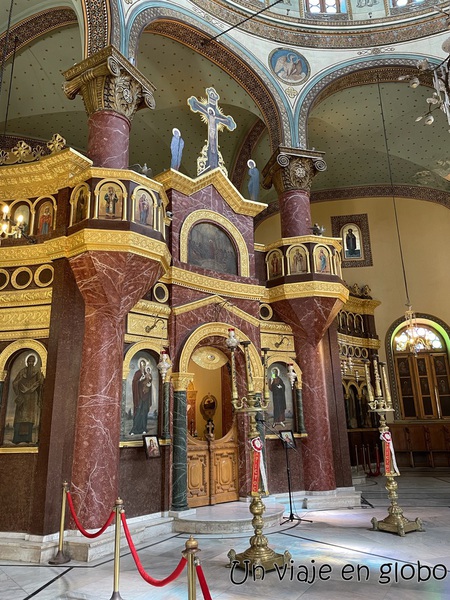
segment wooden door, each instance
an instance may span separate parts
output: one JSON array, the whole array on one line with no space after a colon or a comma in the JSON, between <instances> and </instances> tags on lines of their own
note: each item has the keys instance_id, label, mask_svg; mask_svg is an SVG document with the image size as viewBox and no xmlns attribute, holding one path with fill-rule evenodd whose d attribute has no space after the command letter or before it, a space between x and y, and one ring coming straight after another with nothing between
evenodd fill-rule
<instances>
[{"instance_id":1,"label":"wooden door","mask_svg":"<svg viewBox=\"0 0 450 600\"><path fill-rule=\"evenodd\" d=\"M238 454L237 435L235 421L231 429L222 439L210 441L200 440L188 435L188 503L190 508L238 500Z\"/></svg>"}]
</instances>

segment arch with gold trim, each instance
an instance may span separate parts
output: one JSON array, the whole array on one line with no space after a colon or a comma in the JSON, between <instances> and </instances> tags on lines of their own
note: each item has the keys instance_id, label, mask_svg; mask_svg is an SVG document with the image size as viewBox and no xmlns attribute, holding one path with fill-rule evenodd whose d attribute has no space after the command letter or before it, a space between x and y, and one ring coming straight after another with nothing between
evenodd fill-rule
<instances>
[{"instance_id":1,"label":"arch with gold trim","mask_svg":"<svg viewBox=\"0 0 450 600\"><path fill-rule=\"evenodd\" d=\"M231 325L226 323L218 322L213 322L198 327L190 336L187 340L182 350L179 363L179 371L186 373L188 372L189 361L195 349L202 340L211 336L228 337L228 331ZM249 347L249 354L254 381L255 389L262 390L262 386L264 373L260 355L253 343ZM250 341L247 335L233 325L237 337L242 341Z\"/></svg>"},{"instance_id":2,"label":"arch with gold trim","mask_svg":"<svg viewBox=\"0 0 450 600\"><path fill-rule=\"evenodd\" d=\"M7 374L6 365L11 356L20 350L29 349L35 352L39 355L41 362L41 370L45 376L47 361L47 350L41 342L31 339L25 339L21 340L18 340L8 345L0 354L0 381L5 381Z\"/></svg>"},{"instance_id":3,"label":"arch with gold trim","mask_svg":"<svg viewBox=\"0 0 450 600\"><path fill-rule=\"evenodd\" d=\"M213 211L201 209L190 213L183 223L180 232L180 262L188 262L188 241L189 233L193 226L201 222L211 222L219 226L227 232L234 241L238 249L239 275L243 277L250 277L248 249L244 238L236 226L225 217Z\"/></svg>"}]
</instances>

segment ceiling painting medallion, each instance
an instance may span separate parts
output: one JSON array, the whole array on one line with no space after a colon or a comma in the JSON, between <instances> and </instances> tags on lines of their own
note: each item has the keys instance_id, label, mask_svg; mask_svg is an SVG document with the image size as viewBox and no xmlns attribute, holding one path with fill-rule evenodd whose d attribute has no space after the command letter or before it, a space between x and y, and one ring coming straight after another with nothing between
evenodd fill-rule
<instances>
[{"instance_id":1,"label":"ceiling painting medallion","mask_svg":"<svg viewBox=\"0 0 450 600\"><path fill-rule=\"evenodd\" d=\"M303 56L295 50L288 48L278 48L271 52L268 60L270 69L275 76L283 82L288 84L295 85L305 81L309 77L310 71L309 64Z\"/></svg>"}]
</instances>

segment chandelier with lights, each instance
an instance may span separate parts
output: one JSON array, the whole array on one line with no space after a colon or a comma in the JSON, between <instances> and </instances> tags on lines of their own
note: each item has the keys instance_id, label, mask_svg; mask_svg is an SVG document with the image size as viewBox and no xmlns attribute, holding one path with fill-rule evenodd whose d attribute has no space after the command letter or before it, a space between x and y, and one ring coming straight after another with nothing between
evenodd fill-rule
<instances>
[{"instance_id":1,"label":"chandelier with lights","mask_svg":"<svg viewBox=\"0 0 450 600\"><path fill-rule=\"evenodd\" d=\"M431 332L418 324L416 317L410 304L408 307L405 313L405 319L407 326L396 340L399 343L416 356L420 350L429 350L433 349L433 341L430 336Z\"/></svg>"},{"instance_id":2,"label":"chandelier with lights","mask_svg":"<svg viewBox=\"0 0 450 600\"><path fill-rule=\"evenodd\" d=\"M433 348L431 341L427 336L427 329L418 325L415 313L413 312L409 294L409 290L401 236L400 231L392 170L383 104L379 80L377 84L383 132L385 144L387 164L392 195L393 208L397 237L406 301L407 310L405 312L404 328L396 339L397 348L403 345L403 350L408 350L416 356L420 350L429 350ZM449 95L445 91L445 96L441 96L446 101L446 110L450 110L449 99ZM413 87L417 87L416 83L413 77Z\"/></svg>"},{"instance_id":3,"label":"chandelier with lights","mask_svg":"<svg viewBox=\"0 0 450 600\"><path fill-rule=\"evenodd\" d=\"M427 79L431 78L434 89L433 94L426 99L428 106L428 111L416 118L416 123L423 120L426 125L432 125L434 121L433 111L439 109L445 114L449 127L450 125L450 69L449 65L450 61L450 37L442 45L442 49L449 55L436 66L432 66L427 59L423 59L417 62L418 75L403 75L399 77L399 81L407 81L410 87L414 89L416 88Z\"/></svg>"}]
</instances>

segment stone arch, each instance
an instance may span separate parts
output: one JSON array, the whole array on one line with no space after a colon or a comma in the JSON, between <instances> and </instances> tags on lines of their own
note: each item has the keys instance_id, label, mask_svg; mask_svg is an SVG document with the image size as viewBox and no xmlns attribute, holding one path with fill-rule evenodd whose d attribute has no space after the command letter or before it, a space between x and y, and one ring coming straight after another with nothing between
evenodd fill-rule
<instances>
[{"instance_id":1,"label":"stone arch","mask_svg":"<svg viewBox=\"0 0 450 600\"><path fill-rule=\"evenodd\" d=\"M117 1L105 2L97 0L82 0L82 4L84 21L84 29L85 33L84 40L84 56L85 58L94 54L110 44L112 31L112 21L117 24L114 28L116 36L120 36L119 25L118 27L119 19ZM111 10L114 16L114 20L111 14Z\"/></svg>"},{"instance_id":2,"label":"stone arch","mask_svg":"<svg viewBox=\"0 0 450 600\"><path fill-rule=\"evenodd\" d=\"M78 24L81 28L83 23L82 16L75 12L75 5L72 9L68 6L63 7L62 6L47 9L26 17L11 27L8 38L8 45L6 49L5 60L8 60L12 56L15 47L17 52L30 43L54 30L68 26ZM6 38L6 31L0 37L0 46L4 45Z\"/></svg>"},{"instance_id":3,"label":"stone arch","mask_svg":"<svg viewBox=\"0 0 450 600\"><path fill-rule=\"evenodd\" d=\"M224 36L220 42L210 39L217 33L207 23L203 23L193 15L188 15L167 7L162 8L156 7L141 9L137 8L130 17L127 33L128 46L122 48L122 52L128 57L131 62L135 62L139 39L144 30L173 39L192 49L218 66L230 75L252 98L259 108L269 133L271 147L273 152L280 144L289 146L291 142L290 117L284 98L269 79L263 69L255 63L250 55L245 54L237 46Z\"/></svg>"},{"instance_id":4,"label":"stone arch","mask_svg":"<svg viewBox=\"0 0 450 600\"><path fill-rule=\"evenodd\" d=\"M197 346L202 340L211 336L228 337L228 331L231 325L226 323L218 322L204 324L194 330L186 341L182 349L179 361L179 371L184 373L188 372L189 361L193 352ZM262 391L263 377L263 369L260 354L252 342L249 347L249 353L255 388ZM247 335L242 331L234 327L237 337L242 341L250 341Z\"/></svg>"},{"instance_id":5,"label":"stone arch","mask_svg":"<svg viewBox=\"0 0 450 600\"><path fill-rule=\"evenodd\" d=\"M403 315L394 321L386 332L385 341L385 348L389 382L393 403L395 419L401 419L400 402L395 375L393 344L394 337L405 323L405 316ZM415 317L418 322L430 326L438 331L443 337L446 347L447 354L450 356L450 328L448 324L439 318L429 314L416 312Z\"/></svg>"},{"instance_id":6,"label":"stone arch","mask_svg":"<svg viewBox=\"0 0 450 600\"><path fill-rule=\"evenodd\" d=\"M386 56L382 58L361 58L356 61L352 60L342 64L338 67L333 67L312 78L305 87L297 105L294 117L294 122L298 122L299 147L308 148L307 135L307 122L312 109L320 102L329 96L347 88L362 85L391 82L397 82L400 75L417 74L417 60L424 57L406 56ZM429 63L436 63L431 58Z\"/></svg>"}]
</instances>

